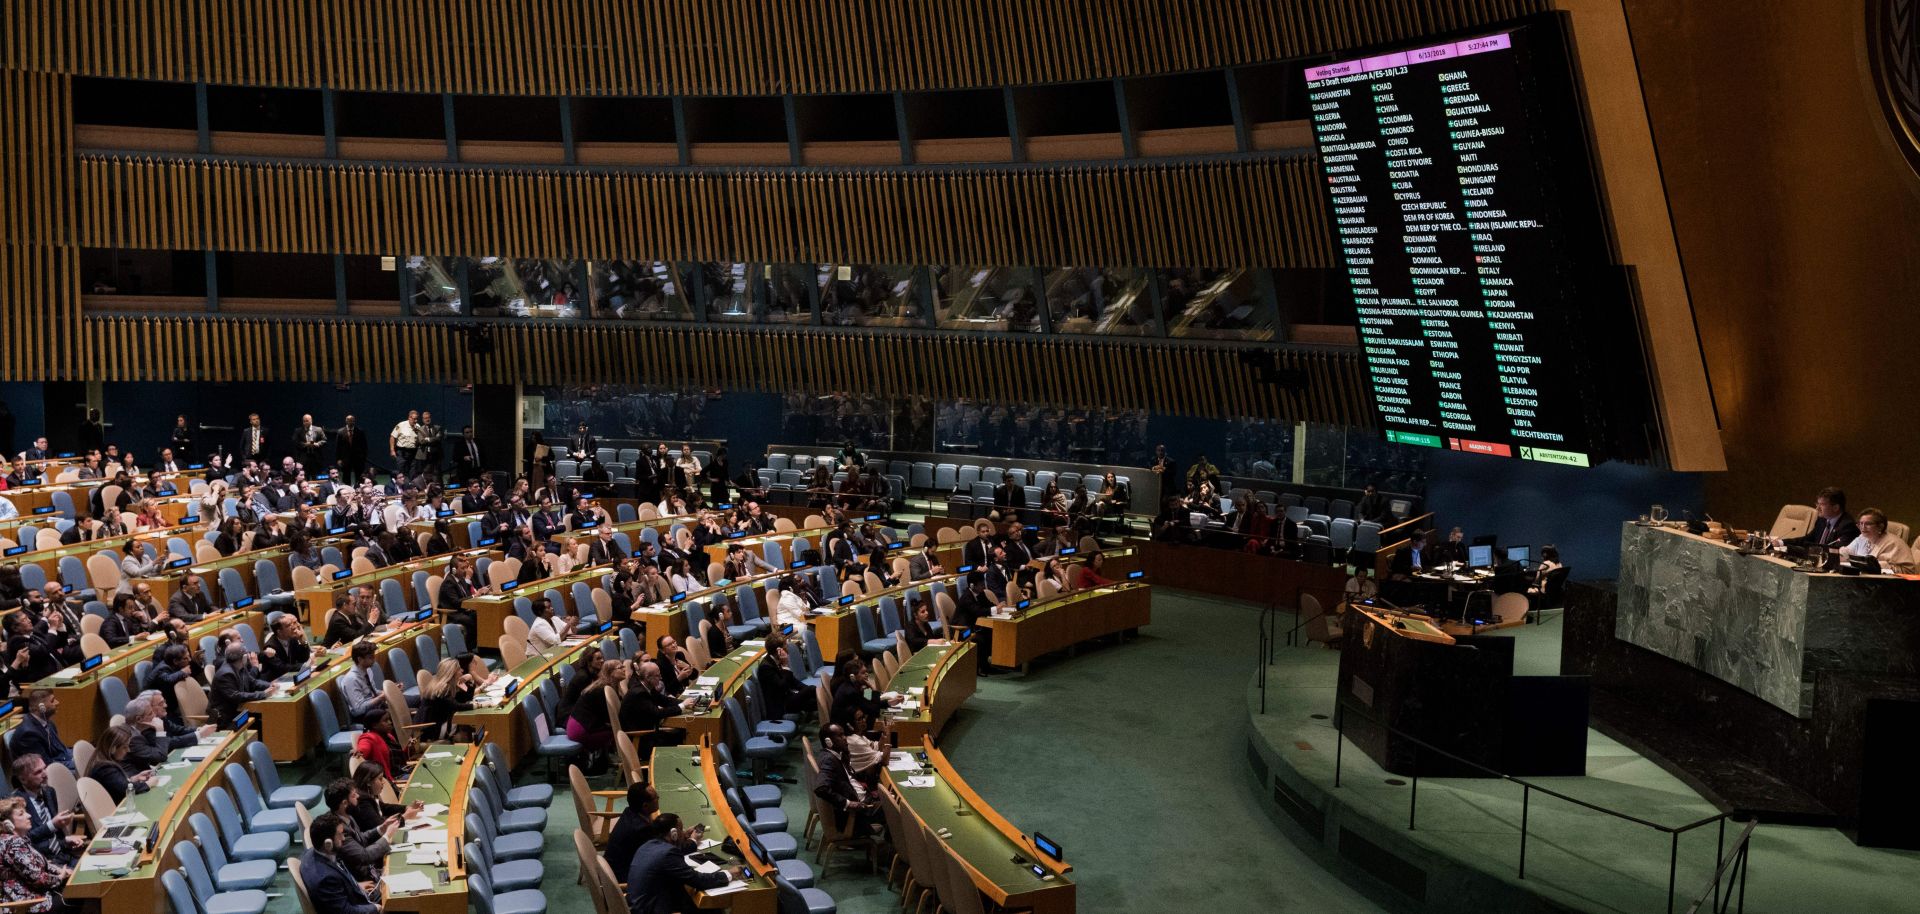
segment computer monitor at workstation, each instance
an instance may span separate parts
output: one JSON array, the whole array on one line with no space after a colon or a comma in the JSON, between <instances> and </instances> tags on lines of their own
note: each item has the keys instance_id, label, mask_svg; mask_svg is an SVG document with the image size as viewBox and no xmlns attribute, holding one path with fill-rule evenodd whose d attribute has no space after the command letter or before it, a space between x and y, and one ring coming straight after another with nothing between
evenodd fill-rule
<instances>
[{"instance_id":1,"label":"computer monitor at workstation","mask_svg":"<svg viewBox=\"0 0 1920 914\"><path fill-rule=\"evenodd\" d=\"M1524 565L1533 564L1532 549L1530 545L1507 546L1506 553L1507 562L1518 563Z\"/></svg>"},{"instance_id":2,"label":"computer monitor at workstation","mask_svg":"<svg viewBox=\"0 0 1920 914\"><path fill-rule=\"evenodd\" d=\"M1468 548L1468 563L1471 568L1488 568L1493 566L1493 560L1494 548L1489 545L1473 545Z\"/></svg>"}]
</instances>

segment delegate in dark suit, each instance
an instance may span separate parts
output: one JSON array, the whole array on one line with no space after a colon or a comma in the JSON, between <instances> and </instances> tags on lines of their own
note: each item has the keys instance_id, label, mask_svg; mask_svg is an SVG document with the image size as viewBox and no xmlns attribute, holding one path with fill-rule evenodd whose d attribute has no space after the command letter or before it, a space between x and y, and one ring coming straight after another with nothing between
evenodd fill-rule
<instances>
[{"instance_id":1,"label":"delegate in dark suit","mask_svg":"<svg viewBox=\"0 0 1920 914\"><path fill-rule=\"evenodd\" d=\"M309 847L299 859L300 875L315 910L321 914L380 914L382 907L370 898L343 863L331 856Z\"/></svg>"},{"instance_id":2,"label":"delegate in dark suit","mask_svg":"<svg viewBox=\"0 0 1920 914\"><path fill-rule=\"evenodd\" d=\"M244 703L265 698L270 694L271 682L255 676L255 667L244 661L238 664L224 664L216 674L212 686L209 704L214 722L222 729L230 729L234 718Z\"/></svg>"},{"instance_id":3,"label":"delegate in dark suit","mask_svg":"<svg viewBox=\"0 0 1920 914\"><path fill-rule=\"evenodd\" d=\"M1807 534L1793 539L1785 540L1786 545L1802 547L1813 546L1844 547L1860 535L1856 521L1852 516L1842 513L1835 518L1831 519L1816 516Z\"/></svg>"},{"instance_id":4,"label":"delegate in dark suit","mask_svg":"<svg viewBox=\"0 0 1920 914\"><path fill-rule=\"evenodd\" d=\"M693 908L686 888L711 889L726 885L730 878L725 871L701 873L686 864L682 850L661 838L656 838L643 845L635 852L627 877L626 900L630 914L675 914Z\"/></svg>"},{"instance_id":5,"label":"delegate in dark suit","mask_svg":"<svg viewBox=\"0 0 1920 914\"><path fill-rule=\"evenodd\" d=\"M21 787L11 795L25 803L31 822L27 837L30 844L44 856L56 864L70 865L77 861L78 854L62 832L53 825L53 818L62 811L57 796L52 786L44 786L36 793Z\"/></svg>"}]
</instances>

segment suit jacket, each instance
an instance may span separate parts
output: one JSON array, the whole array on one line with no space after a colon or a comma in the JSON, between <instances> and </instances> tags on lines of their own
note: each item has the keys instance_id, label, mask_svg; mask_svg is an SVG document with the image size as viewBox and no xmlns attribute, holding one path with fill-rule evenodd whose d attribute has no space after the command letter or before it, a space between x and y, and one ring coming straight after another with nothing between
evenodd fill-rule
<instances>
[{"instance_id":1,"label":"suit jacket","mask_svg":"<svg viewBox=\"0 0 1920 914\"><path fill-rule=\"evenodd\" d=\"M365 431L357 426L350 428L342 426L335 434L336 457L341 466L362 466L367 462L368 444Z\"/></svg>"},{"instance_id":2,"label":"suit jacket","mask_svg":"<svg viewBox=\"0 0 1920 914\"><path fill-rule=\"evenodd\" d=\"M475 475L484 464L484 459L477 442L473 439L462 438L455 449L456 459L456 464L462 471L459 477L459 481L464 481L467 477Z\"/></svg>"},{"instance_id":3,"label":"suit jacket","mask_svg":"<svg viewBox=\"0 0 1920 914\"><path fill-rule=\"evenodd\" d=\"M142 768L150 768L165 763L173 749L184 748L195 745L198 739L196 731L184 727L180 728L182 732L173 732L172 726L168 727L169 732L163 734L147 726L136 727L136 733L127 757L129 761Z\"/></svg>"},{"instance_id":4,"label":"suit jacket","mask_svg":"<svg viewBox=\"0 0 1920 914\"><path fill-rule=\"evenodd\" d=\"M263 645L262 658L262 674L265 679L272 680L298 670L311 659L311 649L303 638L288 642L276 638ZM273 656L265 656L265 648L271 648L274 652Z\"/></svg>"},{"instance_id":5,"label":"suit jacket","mask_svg":"<svg viewBox=\"0 0 1920 914\"><path fill-rule=\"evenodd\" d=\"M657 837L642 845L635 853L627 875L626 901L630 914L670 914L690 908L691 903L686 891L687 887L710 889L726 885L729 880L725 872L700 873L686 864L682 850Z\"/></svg>"},{"instance_id":6,"label":"suit jacket","mask_svg":"<svg viewBox=\"0 0 1920 914\"><path fill-rule=\"evenodd\" d=\"M168 612L170 616L192 623L200 621L203 617L214 612L214 608L204 587L198 596L188 595L184 590L175 592L168 602Z\"/></svg>"},{"instance_id":7,"label":"suit jacket","mask_svg":"<svg viewBox=\"0 0 1920 914\"><path fill-rule=\"evenodd\" d=\"M1427 550L1431 552L1431 558L1423 557L1427 564L1436 565L1454 562L1465 563L1468 559L1468 551L1466 542L1455 543L1448 541L1429 546Z\"/></svg>"},{"instance_id":8,"label":"suit jacket","mask_svg":"<svg viewBox=\"0 0 1920 914\"><path fill-rule=\"evenodd\" d=\"M481 586L477 577L473 578L447 577L442 583L438 596L438 607L449 612L463 611L463 602L474 595Z\"/></svg>"},{"instance_id":9,"label":"suit jacket","mask_svg":"<svg viewBox=\"0 0 1920 914\"><path fill-rule=\"evenodd\" d=\"M38 755L48 764L61 763L72 769L74 765L74 760L70 749L62 740L56 726L50 721L46 721L33 714L27 714L16 727L11 741L9 754L11 758L18 759L28 754Z\"/></svg>"},{"instance_id":10,"label":"suit jacket","mask_svg":"<svg viewBox=\"0 0 1920 914\"><path fill-rule=\"evenodd\" d=\"M1816 517L1807 534L1789 542L1795 545L1845 546L1859 536L1859 530L1854 517L1844 514L1832 522Z\"/></svg>"},{"instance_id":11,"label":"suit jacket","mask_svg":"<svg viewBox=\"0 0 1920 914\"><path fill-rule=\"evenodd\" d=\"M1396 551L1390 564L1389 573L1395 575L1409 575L1417 568L1425 568L1437 564L1432 547L1427 547L1420 552L1420 564L1416 566L1413 559L1414 550L1410 547Z\"/></svg>"},{"instance_id":12,"label":"suit jacket","mask_svg":"<svg viewBox=\"0 0 1920 914\"><path fill-rule=\"evenodd\" d=\"M848 811L862 802L853 785L848 763L839 753L822 748L817 754L819 765L819 783L814 792L835 810L838 820L838 827L844 827Z\"/></svg>"},{"instance_id":13,"label":"suit jacket","mask_svg":"<svg viewBox=\"0 0 1920 914\"><path fill-rule=\"evenodd\" d=\"M569 453L574 454L594 455L597 450L597 440L591 434L581 435L576 434L570 440Z\"/></svg>"},{"instance_id":14,"label":"suit jacket","mask_svg":"<svg viewBox=\"0 0 1920 914\"><path fill-rule=\"evenodd\" d=\"M145 629L136 621L130 621L118 613L111 613L100 627L99 634L112 647L122 647L129 643L133 638L145 634Z\"/></svg>"},{"instance_id":15,"label":"suit jacket","mask_svg":"<svg viewBox=\"0 0 1920 914\"><path fill-rule=\"evenodd\" d=\"M626 731L657 730L665 720L680 713L680 705L665 694L644 688L631 688L621 702L620 711L620 728Z\"/></svg>"},{"instance_id":16,"label":"suit jacket","mask_svg":"<svg viewBox=\"0 0 1920 914\"><path fill-rule=\"evenodd\" d=\"M316 911L326 914L381 914L381 906L368 896L343 863L310 847L299 860L301 878Z\"/></svg>"},{"instance_id":17,"label":"suit jacket","mask_svg":"<svg viewBox=\"0 0 1920 914\"><path fill-rule=\"evenodd\" d=\"M239 450L240 455L244 457L252 457L263 456L269 452L270 433L263 423L258 429L251 426L242 427L239 432L240 445Z\"/></svg>"},{"instance_id":18,"label":"suit jacket","mask_svg":"<svg viewBox=\"0 0 1920 914\"><path fill-rule=\"evenodd\" d=\"M588 557L588 564L595 565L608 564L625 557L625 552L617 541L611 540L602 541L596 538L590 545Z\"/></svg>"},{"instance_id":19,"label":"suit jacket","mask_svg":"<svg viewBox=\"0 0 1920 914\"><path fill-rule=\"evenodd\" d=\"M209 703L209 709L215 723L222 729L230 729L234 718L244 703L268 697L271 682L257 677L250 665L239 671L231 666L223 665L214 677Z\"/></svg>"},{"instance_id":20,"label":"suit jacket","mask_svg":"<svg viewBox=\"0 0 1920 914\"><path fill-rule=\"evenodd\" d=\"M1022 508L1026 507L1024 487L1011 484L1002 484L994 489L994 506L1002 508Z\"/></svg>"}]
</instances>

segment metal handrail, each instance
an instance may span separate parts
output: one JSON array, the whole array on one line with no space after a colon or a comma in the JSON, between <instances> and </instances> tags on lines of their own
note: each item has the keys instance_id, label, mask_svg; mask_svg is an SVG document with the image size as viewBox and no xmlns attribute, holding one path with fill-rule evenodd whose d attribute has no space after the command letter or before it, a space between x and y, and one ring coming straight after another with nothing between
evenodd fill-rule
<instances>
[{"instance_id":1,"label":"metal handrail","mask_svg":"<svg viewBox=\"0 0 1920 914\"><path fill-rule=\"evenodd\" d=\"M1736 839L1732 854L1723 856L1711 879L1709 886L1702 890L1687 910L1687 914L1697 914L1708 900L1708 895L1712 896L1712 911L1716 914L1724 914L1738 897L1737 911L1744 912L1744 899L1752 835L1758 824L1757 819L1748 821ZM1731 882L1737 884L1737 896L1733 886L1729 885L1724 898L1721 893L1722 882Z\"/></svg>"},{"instance_id":2,"label":"metal handrail","mask_svg":"<svg viewBox=\"0 0 1920 914\"><path fill-rule=\"evenodd\" d=\"M1337 735L1334 788L1341 787L1345 713L1350 712L1423 749L1501 780L1523 787L1518 877L1525 880L1525 869L1531 793L1537 791L1574 805L1652 829L1670 836L1668 900L1667 914L1673 914L1677 877L1678 844L1680 835L1706 825L1718 823L1720 828L1716 854L1716 870L1724 867L1728 858L1725 851L1725 824L1734 814L1729 812L1714 814L1683 825L1669 826L1595 804L1505 773L1431 744L1391 725L1371 713L1352 696L1341 695L1336 700L1335 726ZM1414 830L1419 778L1417 771L1411 777L1408 829ZM1748 832L1757 822L1748 822Z\"/></svg>"}]
</instances>

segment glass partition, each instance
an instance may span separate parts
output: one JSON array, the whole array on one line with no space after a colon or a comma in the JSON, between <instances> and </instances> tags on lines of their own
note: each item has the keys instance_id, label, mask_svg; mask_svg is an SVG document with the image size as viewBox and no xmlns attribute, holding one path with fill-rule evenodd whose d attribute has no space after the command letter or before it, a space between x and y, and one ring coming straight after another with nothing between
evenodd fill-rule
<instances>
[{"instance_id":1,"label":"glass partition","mask_svg":"<svg viewBox=\"0 0 1920 914\"><path fill-rule=\"evenodd\" d=\"M581 317L586 307L585 298L579 291L584 272L583 264L569 261L483 257L469 263L469 286L473 295L475 315L548 319L569 319Z\"/></svg>"},{"instance_id":2,"label":"glass partition","mask_svg":"<svg viewBox=\"0 0 1920 914\"><path fill-rule=\"evenodd\" d=\"M1062 267L1048 270L1043 281L1055 332L1063 333L1121 335L1155 335L1155 317L1148 271L1136 268Z\"/></svg>"},{"instance_id":3,"label":"glass partition","mask_svg":"<svg viewBox=\"0 0 1920 914\"><path fill-rule=\"evenodd\" d=\"M1149 450L1146 436L1147 412L1135 410L1104 409L1094 410L1064 409L963 399L939 402L935 416L937 450L962 454L996 455L1077 462L1145 465Z\"/></svg>"},{"instance_id":4,"label":"glass partition","mask_svg":"<svg viewBox=\"0 0 1920 914\"><path fill-rule=\"evenodd\" d=\"M708 319L725 322L753 322L761 309L757 305L760 270L760 265L741 262L712 262L699 265Z\"/></svg>"},{"instance_id":5,"label":"glass partition","mask_svg":"<svg viewBox=\"0 0 1920 914\"><path fill-rule=\"evenodd\" d=\"M943 266L934 267L935 314L942 329L989 331L1038 332L1041 328L1037 298L1031 282L1031 270L1022 267L966 266Z\"/></svg>"},{"instance_id":6,"label":"glass partition","mask_svg":"<svg viewBox=\"0 0 1920 914\"><path fill-rule=\"evenodd\" d=\"M1230 420L1226 438L1227 452L1220 466L1226 475L1245 478L1286 481L1292 479L1296 424L1289 421L1242 417Z\"/></svg>"},{"instance_id":7,"label":"glass partition","mask_svg":"<svg viewBox=\"0 0 1920 914\"><path fill-rule=\"evenodd\" d=\"M767 306L764 319L770 323L810 323L812 319L812 288L816 283L816 267L810 264L766 264L762 271L767 283Z\"/></svg>"},{"instance_id":8,"label":"glass partition","mask_svg":"<svg viewBox=\"0 0 1920 914\"><path fill-rule=\"evenodd\" d=\"M821 264L818 269L822 323L831 326L922 326L924 322L917 268L907 265L856 264L850 265Z\"/></svg>"},{"instance_id":9,"label":"glass partition","mask_svg":"<svg viewBox=\"0 0 1920 914\"><path fill-rule=\"evenodd\" d=\"M1274 339L1274 306L1259 272L1245 269L1173 268L1162 272L1164 287L1164 310L1167 316L1169 335L1176 337L1261 341Z\"/></svg>"},{"instance_id":10,"label":"glass partition","mask_svg":"<svg viewBox=\"0 0 1920 914\"><path fill-rule=\"evenodd\" d=\"M718 428L715 422L702 422L710 402L721 398L720 392L701 389L616 385L570 385L527 388L527 394L541 394L544 399L544 435L548 443L560 448L574 434L578 422L588 422L591 432L606 445L625 447L628 439L710 439Z\"/></svg>"},{"instance_id":11,"label":"glass partition","mask_svg":"<svg viewBox=\"0 0 1920 914\"><path fill-rule=\"evenodd\" d=\"M594 292L594 316L608 319L686 321L694 317L687 293L688 289L675 265L667 262L614 260L593 262L592 269Z\"/></svg>"},{"instance_id":12,"label":"glass partition","mask_svg":"<svg viewBox=\"0 0 1920 914\"><path fill-rule=\"evenodd\" d=\"M841 445L851 441L861 448L876 449L891 449L895 447L893 439L894 400L882 396L836 392L820 395L789 393L782 400L782 442L821 445Z\"/></svg>"},{"instance_id":13,"label":"glass partition","mask_svg":"<svg viewBox=\"0 0 1920 914\"><path fill-rule=\"evenodd\" d=\"M458 277L459 263L456 258L413 256L406 259L410 313L415 316L460 316L463 312L463 303L460 293Z\"/></svg>"}]
</instances>

